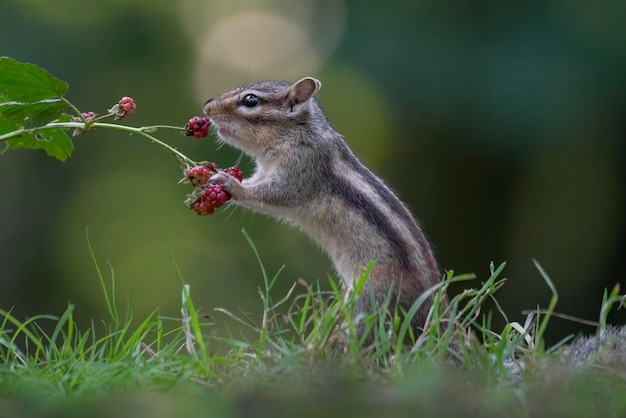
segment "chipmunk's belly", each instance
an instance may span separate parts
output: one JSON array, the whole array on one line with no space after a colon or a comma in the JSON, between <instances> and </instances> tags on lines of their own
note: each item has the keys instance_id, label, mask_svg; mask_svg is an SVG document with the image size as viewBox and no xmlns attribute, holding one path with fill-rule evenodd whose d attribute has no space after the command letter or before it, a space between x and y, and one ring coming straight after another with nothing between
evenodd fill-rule
<instances>
[{"instance_id":1,"label":"chipmunk's belly","mask_svg":"<svg viewBox=\"0 0 626 418\"><path fill-rule=\"evenodd\" d=\"M307 214L292 214L288 220L303 231L329 255L333 262L335 269L348 286L359 276L372 259L378 263L386 263L394 257L387 237L381 235L380 231L362 215L339 205L332 204L314 211L310 206Z\"/></svg>"}]
</instances>

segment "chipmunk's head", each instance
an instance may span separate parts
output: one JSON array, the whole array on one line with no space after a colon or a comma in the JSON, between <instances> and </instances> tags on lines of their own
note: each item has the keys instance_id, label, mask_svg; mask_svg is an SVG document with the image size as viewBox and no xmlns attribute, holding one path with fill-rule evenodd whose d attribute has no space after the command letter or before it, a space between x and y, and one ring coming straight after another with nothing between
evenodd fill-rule
<instances>
[{"instance_id":1,"label":"chipmunk's head","mask_svg":"<svg viewBox=\"0 0 626 418\"><path fill-rule=\"evenodd\" d=\"M274 148L296 131L307 128L311 120L312 114L319 108L313 97L322 85L316 78L306 77L292 84L279 81L264 81L243 85L218 97L209 99L204 106L204 112L216 127L218 136L222 141L240 149L255 157L260 157L266 153L268 149Z\"/></svg>"}]
</instances>

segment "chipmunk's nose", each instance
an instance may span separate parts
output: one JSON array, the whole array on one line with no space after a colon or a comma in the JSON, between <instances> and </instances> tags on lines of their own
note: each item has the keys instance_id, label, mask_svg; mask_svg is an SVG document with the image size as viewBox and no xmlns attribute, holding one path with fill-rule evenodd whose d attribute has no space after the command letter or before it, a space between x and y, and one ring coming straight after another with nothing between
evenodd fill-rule
<instances>
[{"instance_id":1,"label":"chipmunk's nose","mask_svg":"<svg viewBox=\"0 0 626 418\"><path fill-rule=\"evenodd\" d=\"M204 103L203 110L205 114L209 115L210 111L208 107L209 104L215 100L215 98L210 98Z\"/></svg>"}]
</instances>

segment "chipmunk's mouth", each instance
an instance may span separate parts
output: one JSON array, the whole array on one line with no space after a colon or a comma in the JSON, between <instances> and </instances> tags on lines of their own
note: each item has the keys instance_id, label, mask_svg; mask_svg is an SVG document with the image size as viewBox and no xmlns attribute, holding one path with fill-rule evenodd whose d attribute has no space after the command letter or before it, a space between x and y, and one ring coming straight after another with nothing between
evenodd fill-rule
<instances>
[{"instance_id":1,"label":"chipmunk's mouth","mask_svg":"<svg viewBox=\"0 0 626 418\"><path fill-rule=\"evenodd\" d=\"M217 135L222 141L227 142L231 142L236 141L236 138L235 131L229 128L223 124L216 123L215 121L211 121L213 125L216 130Z\"/></svg>"},{"instance_id":2,"label":"chipmunk's mouth","mask_svg":"<svg viewBox=\"0 0 626 418\"><path fill-rule=\"evenodd\" d=\"M210 118L212 126L215 130L216 136L217 134L217 139L223 143L225 143L235 147L239 147L241 143L240 134L238 134L238 129L236 129L236 124L235 126L227 120L219 120L219 118Z\"/></svg>"},{"instance_id":3,"label":"chipmunk's mouth","mask_svg":"<svg viewBox=\"0 0 626 418\"><path fill-rule=\"evenodd\" d=\"M217 130L217 134L223 139L229 139L234 138L234 132L229 129L225 127L218 127Z\"/></svg>"}]
</instances>

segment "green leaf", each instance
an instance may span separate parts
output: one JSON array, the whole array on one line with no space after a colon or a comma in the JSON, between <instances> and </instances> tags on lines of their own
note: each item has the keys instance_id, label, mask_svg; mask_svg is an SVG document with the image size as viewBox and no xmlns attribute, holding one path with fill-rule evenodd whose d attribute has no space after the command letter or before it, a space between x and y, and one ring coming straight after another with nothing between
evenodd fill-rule
<instances>
[{"instance_id":1,"label":"green leaf","mask_svg":"<svg viewBox=\"0 0 626 418\"><path fill-rule=\"evenodd\" d=\"M48 156L53 157L63 162L70 156L73 150L73 143L65 131L57 128L40 130L35 133L30 133L17 137L11 138L6 141L9 149L21 148L32 149L44 149ZM4 124L0 122L0 130Z\"/></svg>"},{"instance_id":2,"label":"green leaf","mask_svg":"<svg viewBox=\"0 0 626 418\"><path fill-rule=\"evenodd\" d=\"M0 117L8 120L22 127L30 128L44 125L49 122L59 117L61 113L67 106L65 102L60 99L47 99L32 103L28 103L11 101L2 103L0 101Z\"/></svg>"},{"instance_id":3,"label":"green leaf","mask_svg":"<svg viewBox=\"0 0 626 418\"><path fill-rule=\"evenodd\" d=\"M0 135L2 135L16 130L20 128L15 124L15 123L1 117L0 118Z\"/></svg>"},{"instance_id":4,"label":"green leaf","mask_svg":"<svg viewBox=\"0 0 626 418\"><path fill-rule=\"evenodd\" d=\"M68 86L65 82L59 80L43 69L35 65L16 61L8 57L0 57L0 96L4 96L4 101L29 102L37 102L42 100L61 97L67 92Z\"/></svg>"},{"instance_id":5,"label":"green leaf","mask_svg":"<svg viewBox=\"0 0 626 418\"><path fill-rule=\"evenodd\" d=\"M38 128L60 117L67 104L63 97L68 88L66 83L56 78L43 69L35 65L16 61L8 57L0 57L0 135L14 132L23 133L19 136L13 137L6 140L6 149L21 148L45 150L48 155L64 162L71 154L73 147L72 141L64 130L58 128L42 129L35 132L21 131L25 129Z\"/></svg>"}]
</instances>

